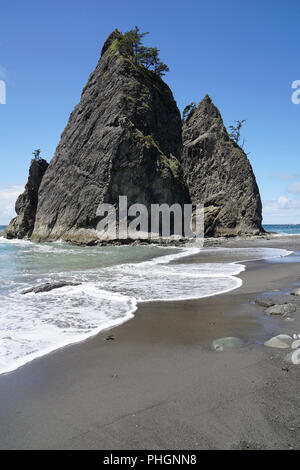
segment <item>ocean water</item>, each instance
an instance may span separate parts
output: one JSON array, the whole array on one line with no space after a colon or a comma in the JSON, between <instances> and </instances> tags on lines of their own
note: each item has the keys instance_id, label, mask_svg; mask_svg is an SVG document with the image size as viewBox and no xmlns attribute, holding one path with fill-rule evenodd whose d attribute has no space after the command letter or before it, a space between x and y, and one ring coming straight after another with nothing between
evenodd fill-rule
<instances>
[{"instance_id":1,"label":"ocean water","mask_svg":"<svg viewBox=\"0 0 300 470\"><path fill-rule=\"evenodd\" d=\"M286 236L293 235L300 235L300 224L288 225L264 225L264 229L269 232L274 232L279 235L288 235Z\"/></svg>"},{"instance_id":2,"label":"ocean water","mask_svg":"<svg viewBox=\"0 0 300 470\"><path fill-rule=\"evenodd\" d=\"M245 268L243 262L253 259L273 258L288 255L286 250L260 248L254 249L237 249L213 248L200 250L194 246L183 248L169 248L156 246L76 247L61 242L53 243L37 244L21 240L10 241L0 237L0 373L5 373L13 370L36 358L64 346L81 341L104 330L132 319L139 303L148 302L192 299L216 295L238 288L243 282L237 277ZM37 285L61 280L80 282L79 286L68 286L45 293L23 295L21 291ZM197 262L192 263L191 255L196 256Z\"/></svg>"}]
</instances>

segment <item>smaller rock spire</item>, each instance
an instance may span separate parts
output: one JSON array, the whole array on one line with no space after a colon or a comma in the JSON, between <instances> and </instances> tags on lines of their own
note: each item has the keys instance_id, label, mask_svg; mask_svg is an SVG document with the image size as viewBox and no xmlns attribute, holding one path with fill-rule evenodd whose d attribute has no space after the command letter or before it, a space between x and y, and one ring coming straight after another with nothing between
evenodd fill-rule
<instances>
[{"instance_id":1,"label":"smaller rock spire","mask_svg":"<svg viewBox=\"0 0 300 470\"><path fill-rule=\"evenodd\" d=\"M111 45L114 41L115 39L119 39L122 35L122 34L118 29L114 29L116 30L112 31L106 40L102 48L101 54L101 58L103 55Z\"/></svg>"}]
</instances>

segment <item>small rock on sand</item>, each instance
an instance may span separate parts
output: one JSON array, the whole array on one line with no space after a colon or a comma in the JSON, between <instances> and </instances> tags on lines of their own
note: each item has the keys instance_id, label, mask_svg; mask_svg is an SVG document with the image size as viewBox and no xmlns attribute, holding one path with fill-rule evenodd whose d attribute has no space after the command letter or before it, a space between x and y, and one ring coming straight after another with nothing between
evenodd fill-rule
<instances>
[{"instance_id":1,"label":"small rock on sand","mask_svg":"<svg viewBox=\"0 0 300 470\"><path fill-rule=\"evenodd\" d=\"M272 298L267 297L263 297L261 298L257 298L255 301L256 304L263 307L268 307L272 306L276 304L276 300L275 302Z\"/></svg>"},{"instance_id":2,"label":"small rock on sand","mask_svg":"<svg viewBox=\"0 0 300 470\"><path fill-rule=\"evenodd\" d=\"M298 296L300 296L300 288L298 288L294 290L291 292L291 295Z\"/></svg>"},{"instance_id":3,"label":"small rock on sand","mask_svg":"<svg viewBox=\"0 0 300 470\"><path fill-rule=\"evenodd\" d=\"M277 304L267 308L265 311L265 314L268 315L284 315L288 314L293 313L297 310L294 304L288 303L289 304L277 305Z\"/></svg>"},{"instance_id":4,"label":"small rock on sand","mask_svg":"<svg viewBox=\"0 0 300 470\"><path fill-rule=\"evenodd\" d=\"M285 362L287 362L295 365L299 365L300 363L300 349L297 349L287 354L285 358L284 357Z\"/></svg>"},{"instance_id":5,"label":"small rock on sand","mask_svg":"<svg viewBox=\"0 0 300 470\"><path fill-rule=\"evenodd\" d=\"M279 334L281 335L278 335L269 339L269 340L264 343L265 346L275 348L281 349L285 349L290 348L293 342L293 338L291 336L283 334Z\"/></svg>"},{"instance_id":6,"label":"small rock on sand","mask_svg":"<svg viewBox=\"0 0 300 470\"><path fill-rule=\"evenodd\" d=\"M240 338L232 337L223 337L225 338L220 338L213 341L212 344L212 348L216 351L221 351L238 348L242 347L244 343Z\"/></svg>"},{"instance_id":7,"label":"small rock on sand","mask_svg":"<svg viewBox=\"0 0 300 470\"><path fill-rule=\"evenodd\" d=\"M276 305L282 305L290 303L295 300L289 295L277 295L273 297L260 297L255 300L255 303L260 306L265 307L270 307Z\"/></svg>"},{"instance_id":8,"label":"small rock on sand","mask_svg":"<svg viewBox=\"0 0 300 470\"><path fill-rule=\"evenodd\" d=\"M115 340L115 337L112 335L107 336L105 339L108 340L106 341Z\"/></svg>"}]
</instances>

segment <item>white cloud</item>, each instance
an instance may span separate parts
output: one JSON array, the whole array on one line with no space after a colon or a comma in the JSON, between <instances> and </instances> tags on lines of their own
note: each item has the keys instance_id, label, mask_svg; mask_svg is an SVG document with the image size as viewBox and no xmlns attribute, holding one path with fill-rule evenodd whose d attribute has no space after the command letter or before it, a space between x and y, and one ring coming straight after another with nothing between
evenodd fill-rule
<instances>
[{"instance_id":1,"label":"white cloud","mask_svg":"<svg viewBox=\"0 0 300 470\"><path fill-rule=\"evenodd\" d=\"M283 196L281 197L279 197L277 202L279 207L282 209L287 209L289 205L289 199Z\"/></svg>"},{"instance_id":2,"label":"white cloud","mask_svg":"<svg viewBox=\"0 0 300 470\"><path fill-rule=\"evenodd\" d=\"M263 201L263 224L293 224L300 223L300 199L289 199L285 196L281 196L276 200Z\"/></svg>"},{"instance_id":3,"label":"white cloud","mask_svg":"<svg viewBox=\"0 0 300 470\"><path fill-rule=\"evenodd\" d=\"M285 173L281 172L278 176L280 180L285 181L291 181L296 180L300 178L300 176L299 174L289 173Z\"/></svg>"},{"instance_id":4,"label":"white cloud","mask_svg":"<svg viewBox=\"0 0 300 470\"><path fill-rule=\"evenodd\" d=\"M288 187L288 192L292 193L293 194L300 194L300 182L293 182L295 183L291 183Z\"/></svg>"},{"instance_id":5,"label":"white cloud","mask_svg":"<svg viewBox=\"0 0 300 470\"><path fill-rule=\"evenodd\" d=\"M2 79L6 79L8 74L8 72L6 68L1 66L0 67L0 78Z\"/></svg>"},{"instance_id":6,"label":"white cloud","mask_svg":"<svg viewBox=\"0 0 300 470\"><path fill-rule=\"evenodd\" d=\"M11 186L4 188L0 188L0 225L7 225L14 216L15 218L15 203L17 198L24 190L24 185L14 185L16 186Z\"/></svg>"}]
</instances>

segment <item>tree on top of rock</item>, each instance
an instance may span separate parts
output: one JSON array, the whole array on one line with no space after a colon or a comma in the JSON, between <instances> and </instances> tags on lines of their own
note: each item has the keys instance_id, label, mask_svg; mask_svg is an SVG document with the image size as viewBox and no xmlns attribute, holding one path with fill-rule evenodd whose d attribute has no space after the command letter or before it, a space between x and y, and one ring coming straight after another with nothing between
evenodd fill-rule
<instances>
[{"instance_id":1,"label":"tree on top of rock","mask_svg":"<svg viewBox=\"0 0 300 470\"><path fill-rule=\"evenodd\" d=\"M243 139L241 144L240 145L241 133L241 129L243 125L246 120L236 120L236 126L233 125L229 126L230 131L229 137L245 151L245 146L246 140L244 137ZM249 152L245 154L248 155L251 153Z\"/></svg>"},{"instance_id":2,"label":"tree on top of rock","mask_svg":"<svg viewBox=\"0 0 300 470\"><path fill-rule=\"evenodd\" d=\"M38 149L36 150L32 153L34 156L35 160L39 160L41 159L40 155L41 151L42 150Z\"/></svg>"},{"instance_id":3,"label":"tree on top of rock","mask_svg":"<svg viewBox=\"0 0 300 470\"><path fill-rule=\"evenodd\" d=\"M238 144L240 140L241 134L241 130L242 126L245 121L246 120L236 120L236 126L233 125L229 126L230 131L231 131L229 135L232 140L236 143Z\"/></svg>"},{"instance_id":4,"label":"tree on top of rock","mask_svg":"<svg viewBox=\"0 0 300 470\"><path fill-rule=\"evenodd\" d=\"M138 26L135 26L135 28L126 32L122 37L119 42L119 49L122 54L133 58L135 65L139 65L142 66L148 70L152 70L156 75L161 76L165 75L165 73L169 71L169 67L160 60L159 56L159 52L158 48L154 47L147 47L142 44L142 40L145 35L150 34L147 32L141 33Z\"/></svg>"},{"instance_id":5,"label":"tree on top of rock","mask_svg":"<svg viewBox=\"0 0 300 470\"><path fill-rule=\"evenodd\" d=\"M196 110L197 108L197 104L194 102L192 102L184 108L182 117L183 121L188 121L192 116Z\"/></svg>"}]
</instances>

